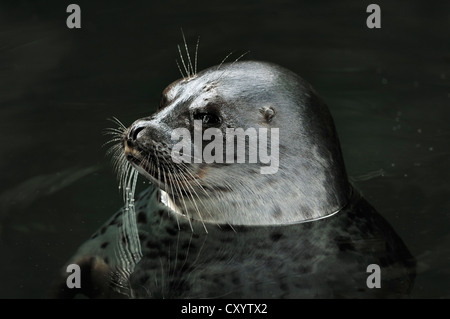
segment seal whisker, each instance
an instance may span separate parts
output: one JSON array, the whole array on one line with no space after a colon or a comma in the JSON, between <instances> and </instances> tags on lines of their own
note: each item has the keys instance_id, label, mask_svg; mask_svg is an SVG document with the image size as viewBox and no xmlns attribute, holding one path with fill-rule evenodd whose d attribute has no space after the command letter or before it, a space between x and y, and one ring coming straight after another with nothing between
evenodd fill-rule
<instances>
[{"instance_id":1,"label":"seal whisker","mask_svg":"<svg viewBox=\"0 0 450 319\"><path fill-rule=\"evenodd\" d=\"M119 182L119 188L122 188L125 183L124 178L126 175L126 173L131 166L126 159L124 154L122 150L121 139L113 139L109 142L118 142L114 145L113 145L107 150L106 155L111 157L111 163L116 174ZM106 145L108 142L103 144Z\"/></svg>"},{"instance_id":2,"label":"seal whisker","mask_svg":"<svg viewBox=\"0 0 450 319\"><path fill-rule=\"evenodd\" d=\"M182 162L178 164L181 172L180 176L185 180L185 184L190 188L189 192L191 196L195 209L198 214L205 229L206 233L208 233L207 229L202 217L201 212L197 204L195 199L193 198L191 190L192 190L210 217L214 217L210 211L204 203L201 197L195 190L189 182L189 181L185 175L189 175L192 179L205 194L209 200L215 200L211 196L209 192L208 193L201 183L200 184L196 177L190 172L189 167L184 163ZM225 181L223 182L229 190L233 190L233 187ZM216 190L212 184L210 188L215 190L220 193L223 192L220 190ZM168 164L172 166L170 162Z\"/></svg>"},{"instance_id":3,"label":"seal whisker","mask_svg":"<svg viewBox=\"0 0 450 319\"><path fill-rule=\"evenodd\" d=\"M118 133L117 135L121 136L121 135L127 130L120 127L121 128L115 128L107 127L109 128L105 128L103 131L104 135L106 133Z\"/></svg>"},{"instance_id":4,"label":"seal whisker","mask_svg":"<svg viewBox=\"0 0 450 319\"><path fill-rule=\"evenodd\" d=\"M197 197L202 202L198 195L189 183L189 182L185 176L184 174L176 174L182 177L185 181L185 185L187 185L187 189L185 186L184 188L185 192L187 192L190 196L195 207L195 209L198 214L200 218L201 223L202 223L207 234L208 232L208 231L202 217L200 210L197 205L196 201L193 195L192 196L192 191L194 192Z\"/></svg>"},{"instance_id":5,"label":"seal whisker","mask_svg":"<svg viewBox=\"0 0 450 319\"><path fill-rule=\"evenodd\" d=\"M173 289L177 266L178 260L179 242L180 236L180 232L178 232L177 235L177 239L175 249L175 257L172 273L170 273L170 266L169 269L169 283L171 283L169 287L169 291L172 291Z\"/></svg>"},{"instance_id":6,"label":"seal whisker","mask_svg":"<svg viewBox=\"0 0 450 319\"><path fill-rule=\"evenodd\" d=\"M110 140L119 141L123 140L123 133L114 132L110 132L104 131L103 134L105 136L109 136L111 137ZM105 144L107 144L106 142Z\"/></svg>"},{"instance_id":7,"label":"seal whisker","mask_svg":"<svg viewBox=\"0 0 450 319\"><path fill-rule=\"evenodd\" d=\"M124 173L122 183L122 187L124 199L125 200L126 195L127 197L126 191L126 187L128 179L128 177L131 172L132 167L131 166L129 163L127 163L125 172Z\"/></svg>"},{"instance_id":8,"label":"seal whisker","mask_svg":"<svg viewBox=\"0 0 450 319\"><path fill-rule=\"evenodd\" d=\"M228 68L225 69L218 77L215 81L219 81L229 68L230 68L243 57L251 51L248 51L242 54L229 65Z\"/></svg>"},{"instance_id":9,"label":"seal whisker","mask_svg":"<svg viewBox=\"0 0 450 319\"><path fill-rule=\"evenodd\" d=\"M192 239L194 234L192 233L191 233L188 244L185 254L185 257L183 263L179 268L177 272L180 277L181 277L184 268L187 262L189 256L191 245ZM182 282L182 280L179 280L178 280L176 285L172 285L171 289L175 291L179 288ZM195 266L195 264L193 264L189 267ZM173 278L175 278L175 271L174 274ZM183 279L184 282L186 280L184 279Z\"/></svg>"},{"instance_id":10,"label":"seal whisker","mask_svg":"<svg viewBox=\"0 0 450 319\"><path fill-rule=\"evenodd\" d=\"M162 259L160 256L159 261L160 259L161 271L161 289L162 299L165 299L164 290L165 286L164 275L164 268Z\"/></svg>"},{"instance_id":11,"label":"seal whisker","mask_svg":"<svg viewBox=\"0 0 450 319\"><path fill-rule=\"evenodd\" d=\"M190 73L188 67L187 67L182 54L181 49L179 45L177 45L181 60L183 66L187 75L187 79L188 78L190 77Z\"/></svg>"},{"instance_id":12,"label":"seal whisker","mask_svg":"<svg viewBox=\"0 0 450 319\"><path fill-rule=\"evenodd\" d=\"M191 276L194 272L196 269L200 267L200 265L197 265L199 259L206 242L208 236L205 235L201 246L198 252L196 257L192 263L192 266L190 267L194 266L187 276L186 279L186 281L190 281L189 280Z\"/></svg>"},{"instance_id":13,"label":"seal whisker","mask_svg":"<svg viewBox=\"0 0 450 319\"><path fill-rule=\"evenodd\" d=\"M235 229L232 225L231 223L227 223L228 226L232 229L234 233L237 233Z\"/></svg>"},{"instance_id":14,"label":"seal whisker","mask_svg":"<svg viewBox=\"0 0 450 319\"><path fill-rule=\"evenodd\" d=\"M107 143L115 142L119 142L119 145L122 140L123 140L123 136L116 133L112 133L108 132L103 135L112 135L113 137L108 141L103 144L103 146L109 144Z\"/></svg>"},{"instance_id":15,"label":"seal whisker","mask_svg":"<svg viewBox=\"0 0 450 319\"><path fill-rule=\"evenodd\" d=\"M106 136L111 136L111 139L109 140L119 141L123 139L123 133L113 132L105 132L107 131L103 132L103 135Z\"/></svg>"},{"instance_id":16,"label":"seal whisker","mask_svg":"<svg viewBox=\"0 0 450 319\"><path fill-rule=\"evenodd\" d=\"M156 160L157 176L158 180L162 179L161 178L161 172L160 170L161 166L159 162L159 158L156 153L156 150L153 150L153 155L155 156Z\"/></svg>"},{"instance_id":17,"label":"seal whisker","mask_svg":"<svg viewBox=\"0 0 450 319\"><path fill-rule=\"evenodd\" d=\"M208 232L201 213L194 196L192 193L193 192L203 206L205 206L202 199L189 182L186 175L190 175L192 179L205 193L209 197L210 197L209 193L203 187L192 174L186 164L181 162L176 167L163 156L159 157L155 150L154 154L158 165L157 166L163 170L164 176L164 184L171 186L171 193L174 194L178 193L180 198L184 201L183 191L190 197L197 213L201 220L206 232ZM164 167L171 168L166 171L171 178L169 180L166 176ZM187 206L184 202L185 210L188 216L190 215ZM173 188L174 183L176 187L176 193L174 193ZM212 217L211 212L207 210L208 214ZM147 161L150 162L150 156L148 156ZM160 157L165 163L159 161ZM158 179L160 179L160 173L158 173ZM183 179L185 183L182 182L182 178ZM163 152L167 150L164 149Z\"/></svg>"},{"instance_id":18,"label":"seal whisker","mask_svg":"<svg viewBox=\"0 0 450 319\"><path fill-rule=\"evenodd\" d=\"M189 213L189 209L187 207L183 193L183 190L186 194L187 193L186 189L181 181L179 177L180 174L177 173L175 169L171 165L172 169L170 171L172 178L173 181L176 187L176 190L179 195L179 198L181 198L184 208L184 213L186 216L189 222L192 232L193 230L192 225L190 220L191 218Z\"/></svg>"},{"instance_id":19,"label":"seal whisker","mask_svg":"<svg viewBox=\"0 0 450 319\"><path fill-rule=\"evenodd\" d=\"M171 193L174 194L173 185L172 181L170 179L169 181L165 183L169 185L169 186L171 190ZM174 215L177 223L178 229L179 230L181 229L180 226L178 218L178 214L176 213L172 215ZM175 202L173 197L174 196L170 197L170 194L168 194L169 198L172 202ZM166 180L165 169L164 171L164 176L165 182ZM169 171L168 174L170 173Z\"/></svg>"},{"instance_id":20,"label":"seal whisker","mask_svg":"<svg viewBox=\"0 0 450 319\"><path fill-rule=\"evenodd\" d=\"M179 191L180 192L178 192L183 203L183 205L185 209L184 211L190 226L192 233L194 230L191 221L191 216L190 218L189 213L183 194L180 186L180 182L175 172L172 172L174 179L174 180Z\"/></svg>"},{"instance_id":21,"label":"seal whisker","mask_svg":"<svg viewBox=\"0 0 450 319\"><path fill-rule=\"evenodd\" d=\"M122 148L120 144L116 143L116 144L111 146L106 152L106 155L109 156L120 156L122 152Z\"/></svg>"},{"instance_id":22,"label":"seal whisker","mask_svg":"<svg viewBox=\"0 0 450 319\"><path fill-rule=\"evenodd\" d=\"M125 201L127 196L126 191L126 187L129 175L133 169L133 167L127 161L126 164L124 168L121 173L120 188L121 188L123 192L123 197Z\"/></svg>"},{"instance_id":23,"label":"seal whisker","mask_svg":"<svg viewBox=\"0 0 450 319\"><path fill-rule=\"evenodd\" d=\"M167 276L169 277L167 281L170 283L171 269L171 257L172 259L171 253L172 255L171 247L171 243L169 243L167 249L168 250L167 255ZM170 290L167 291L170 292Z\"/></svg>"},{"instance_id":24,"label":"seal whisker","mask_svg":"<svg viewBox=\"0 0 450 319\"><path fill-rule=\"evenodd\" d=\"M195 76L197 73L197 64L198 50L199 46L200 36L198 36L196 46L195 55L195 59L194 74Z\"/></svg>"},{"instance_id":25,"label":"seal whisker","mask_svg":"<svg viewBox=\"0 0 450 319\"><path fill-rule=\"evenodd\" d=\"M174 169L172 167L172 170L167 169L167 172L168 178L166 178L166 167L168 168L170 167L164 164L165 163L160 163L159 158L159 157L156 153L156 151L154 151L154 156L156 159L156 166L158 173L158 177L157 179L161 181L161 170L163 171L164 177L164 184L168 185L170 186L172 195L175 196L175 194L178 193L178 195L183 201L185 208L185 212L187 212L187 206L185 202L184 203L184 198L181 189L178 184L178 181L175 175L176 174ZM176 193L174 192L174 182L176 182L175 189ZM163 160L167 162L167 161L164 156L162 158ZM171 199L173 203L177 202L172 199ZM178 218L176 215L177 222L178 223ZM189 222L191 221L188 218ZM191 228L192 230L192 226L191 224ZM178 225L180 228L179 223Z\"/></svg>"},{"instance_id":26,"label":"seal whisker","mask_svg":"<svg viewBox=\"0 0 450 319\"><path fill-rule=\"evenodd\" d=\"M108 145L108 144L120 142L119 143L122 141L122 138L117 138L119 137L111 139L110 140L106 142L101 145L102 148ZM115 146L119 145L118 146L120 147L122 145L118 144L114 145Z\"/></svg>"},{"instance_id":27,"label":"seal whisker","mask_svg":"<svg viewBox=\"0 0 450 319\"><path fill-rule=\"evenodd\" d=\"M192 185L190 185L189 181L186 177L184 173L180 175L185 179L185 181L188 186L194 193L200 202L203 208L205 208L210 217L213 217L210 211L208 210L206 205L205 205L203 200L195 190ZM206 233L208 233L199 208L197 205L196 200L193 198L191 190L190 192L192 199L192 201L198 214L205 229ZM213 199L210 195L198 181L193 177L195 179L193 179L205 193L211 201Z\"/></svg>"},{"instance_id":28,"label":"seal whisker","mask_svg":"<svg viewBox=\"0 0 450 319\"><path fill-rule=\"evenodd\" d=\"M110 118L108 118L106 119L114 123L119 125L120 128L123 128L124 132L127 128L118 118L114 117Z\"/></svg>"},{"instance_id":29,"label":"seal whisker","mask_svg":"<svg viewBox=\"0 0 450 319\"><path fill-rule=\"evenodd\" d=\"M187 44L184 33L182 28L181 27L181 31L183 39L185 49L188 60L189 65L188 69L190 70L189 77L193 76L195 73L190 56L190 55Z\"/></svg>"},{"instance_id":30,"label":"seal whisker","mask_svg":"<svg viewBox=\"0 0 450 319\"><path fill-rule=\"evenodd\" d=\"M117 179L119 183L119 187L120 189L122 185L121 181L122 181L123 172L126 168L128 164L122 152L119 153L119 149L115 149L117 150L113 150L112 165L117 177Z\"/></svg>"},{"instance_id":31,"label":"seal whisker","mask_svg":"<svg viewBox=\"0 0 450 319\"><path fill-rule=\"evenodd\" d=\"M119 176L121 168L124 164L121 160L120 155L115 157L112 160L113 171L115 172L117 180L119 181L120 180Z\"/></svg>"},{"instance_id":32,"label":"seal whisker","mask_svg":"<svg viewBox=\"0 0 450 319\"><path fill-rule=\"evenodd\" d=\"M178 62L178 60L175 60L176 63L181 75L184 81L186 78L183 72L182 71L182 70Z\"/></svg>"},{"instance_id":33,"label":"seal whisker","mask_svg":"<svg viewBox=\"0 0 450 319\"><path fill-rule=\"evenodd\" d=\"M118 265L114 265L108 275L109 279L109 283L114 291L115 291L130 298L131 294L130 293L130 288L128 274L122 265L123 260L123 256L120 251L121 248L117 240L113 252L115 259L118 263Z\"/></svg>"},{"instance_id":34,"label":"seal whisker","mask_svg":"<svg viewBox=\"0 0 450 319\"><path fill-rule=\"evenodd\" d=\"M150 289L147 287L143 285L140 285L138 286L145 290L147 296L151 298L152 297L152 293Z\"/></svg>"},{"instance_id":35,"label":"seal whisker","mask_svg":"<svg viewBox=\"0 0 450 319\"><path fill-rule=\"evenodd\" d=\"M116 177L118 181L119 185L119 189L122 189L123 185L123 180L124 172L127 168L127 165L126 160L123 156L119 156L114 160L113 161L113 168L116 173Z\"/></svg>"},{"instance_id":36,"label":"seal whisker","mask_svg":"<svg viewBox=\"0 0 450 319\"><path fill-rule=\"evenodd\" d=\"M181 168L185 169L185 173L189 174L190 178L194 181L205 194L209 196L208 192L205 190L203 186L199 183L197 179L190 171L190 169L185 163L181 162L180 164L179 162L180 168Z\"/></svg>"},{"instance_id":37,"label":"seal whisker","mask_svg":"<svg viewBox=\"0 0 450 319\"><path fill-rule=\"evenodd\" d=\"M156 289L158 286L157 272L154 272L154 283Z\"/></svg>"},{"instance_id":38,"label":"seal whisker","mask_svg":"<svg viewBox=\"0 0 450 319\"><path fill-rule=\"evenodd\" d=\"M192 239L193 237L193 233L191 233L189 240L188 246L186 252L186 256L182 265L180 269L181 270L183 269L187 262L191 246Z\"/></svg>"},{"instance_id":39,"label":"seal whisker","mask_svg":"<svg viewBox=\"0 0 450 319\"><path fill-rule=\"evenodd\" d=\"M122 179L124 172L130 164L127 163L125 156L121 153L113 159L114 169L117 175L117 177L119 181L119 183ZM119 186L122 186L120 183ZM117 150L116 153L117 155Z\"/></svg>"},{"instance_id":40,"label":"seal whisker","mask_svg":"<svg viewBox=\"0 0 450 319\"><path fill-rule=\"evenodd\" d=\"M229 56L233 54L234 52L235 51L231 51L228 55L226 55L224 59L221 61L216 70L218 71L225 62Z\"/></svg>"}]
</instances>

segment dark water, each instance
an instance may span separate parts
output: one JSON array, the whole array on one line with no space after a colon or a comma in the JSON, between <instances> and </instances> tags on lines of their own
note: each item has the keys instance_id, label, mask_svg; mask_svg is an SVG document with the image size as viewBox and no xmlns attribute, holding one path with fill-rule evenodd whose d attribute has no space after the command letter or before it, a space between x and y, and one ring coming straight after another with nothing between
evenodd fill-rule
<instances>
[{"instance_id":1,"label":"dark water","mask_svg":"<svg viewBox=\"0 0 450 319\"><path fill-rule=\"evenodd\" d=\"M82 30L69 30L65 25L67 1L1 1L0 6L0 180L0 298L39 298L47 296L48 288L57 271L81 243L122 205L115 177L105 155L103 128L114 126L105 119L115 115L128 125L135 119L153 112L158 104L162 88L180 76L175 60L178 56L176 45L182 41L180 27L184 29L192 48L200 35L199 69L217 64L232 50L235 57L250 50L245 58L275 62L298 73L312 84L327 102L336 122L348 171L355 185L399 234L418 261L418 272L412 298L450 298L450 201L449 196L450 76L450 2L399 2L377 1L382 10L382 29L370 30L365 26L367 1L322 1L316 3L253 1L225 2L213 6L211 2L195 3L185 1L157 3L142 1L129 4L123 1L96 2L78 1L82 11Z\"/></svg>"}]
</instances>

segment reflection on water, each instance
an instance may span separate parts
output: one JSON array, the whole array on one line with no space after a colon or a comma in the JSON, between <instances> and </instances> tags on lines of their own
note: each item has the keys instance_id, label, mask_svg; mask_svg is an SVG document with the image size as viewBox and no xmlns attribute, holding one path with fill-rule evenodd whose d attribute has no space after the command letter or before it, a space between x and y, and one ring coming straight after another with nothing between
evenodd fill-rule
<instances>
[{"instance_id":1,"label":"reflection on water","mask_svg":"<svg viewBox=\"0 0 450 319\"><path fill-rule=\"evenodd\" d=\"M406 6L382 2L382 30L365 29L365 6L358 3L301 4L294 2L243 4L228 3L216 8L209 4L139 4L111 3L106 7L95 4L80 4L83 13L82 30L66 30L65 25L65 5L57 3L42 5L34 1L20 1L13 4L0 4L0 112L2 148L0 157L2 206L0 232L0 251L8 262L0 265L1 297L45 297L54 274L80 244L123 204L115 178L104 154L102 130L110 125L105 119L115 115L127 124L154 111L163 88L178 77L176 44L181 42L179 27L184 27L188 42L194 44L200 34L199 69L217 64L232 50L236 55L251 50L246 59L267 60L285 66L307 79L326 101L333 115L340 138L348 172L356 187L392 226L417 260L417 274L411 297L450 297L450 261L447 257L450 251L448 183L449 137L450 68L448 16L449 2L436 3L431 7L419 2ZM54 178L74 168L80 168L59 180ZM53 182L62 186L53 192L49 190ZM82 169L100 167L90 173Z\"/></svg>"},{"instance_id":2,"label":"reflection on water","mask_svg":"<svg viewBox=\"0 0 450 319\"><path fill-rule=\"evenodd\" d=\"M416 263L405 245L388 223L357 192L353 192L349 203L342 211L330 217L313 222L279 226L236 226L209 224L175 217L176 213L168 214L163 205L156 203L159 192L154 187L139 194L136 204L136 215L141 216L138 220L139 246L125 238L132 237L133 231L123 232L128 215L126 210L119 212L86 242L62 268L60 279L56 282L55 297L66 298L81 294L94 298L127 297L138 298L248 298L252 299L283 298L402 298L409 297L415 280ZM69 264L76 264L81 266L80 289L68 289L66 285L67 274L65 270ZM378 276L369 271L368 265L379 266L379 280L368 280L369 275ZM132 262L133 252L139 247L139 263ZM379 282L377 288L369 287L369 283ZM114 243L119 243L119 249L114 248ZM128 272L133 266L133 273Z\"/></svg>"}]
</instances>

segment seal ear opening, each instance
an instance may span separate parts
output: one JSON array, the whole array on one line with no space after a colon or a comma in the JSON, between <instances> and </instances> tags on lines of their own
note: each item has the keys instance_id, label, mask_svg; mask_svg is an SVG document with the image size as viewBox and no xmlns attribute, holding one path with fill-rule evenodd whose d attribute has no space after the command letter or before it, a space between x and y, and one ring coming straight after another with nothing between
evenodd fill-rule
<instances>
[{"instance_id":1,"label":"seal ear opening","mask_svg":"<svg viewBox=\"0 0 450 319\"><path fill-rule=\"evenodd\" d=\"M266 122L269 123L271 122L276 113L273 107L271 106L267 106L260 109L260 110L263 115Z\"/></svg>"}]
</instances>

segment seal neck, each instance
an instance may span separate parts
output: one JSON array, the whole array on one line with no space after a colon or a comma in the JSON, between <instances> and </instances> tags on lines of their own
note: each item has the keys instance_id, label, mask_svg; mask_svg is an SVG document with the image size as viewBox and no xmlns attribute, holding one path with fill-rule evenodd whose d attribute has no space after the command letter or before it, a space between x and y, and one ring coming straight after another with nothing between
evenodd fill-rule
<instances>
[{"instance_id":1,"label":"seal neck","mask_svg":"<svg viewBox=\"0 0 450 319\"><path fill-rule=\"evenodd\" d=\"M165 206L176 216L207 224L223 224L249 226L286 225L311 222L327 218L337 214L345 207L349 204L352 192L352 188L349 183L346 191L341 193L340 201L317 202L321 204L315 207L306 205L299 200L300 195L290 194L287 196L280 196L278 200L276 195L264 201L264 196L257 197L254 195L247 198L258 198L251 202L242 197L240 201L235 199L229 200L223 200L216 199L214 203L209 202L203 203L193 203L187 199L182 203L177 203L165 192L161 190L160 201ZM340 198L336 194L336 199ZM346 194L343 198L342 194Z\"/></svg>"}]
</instances>

